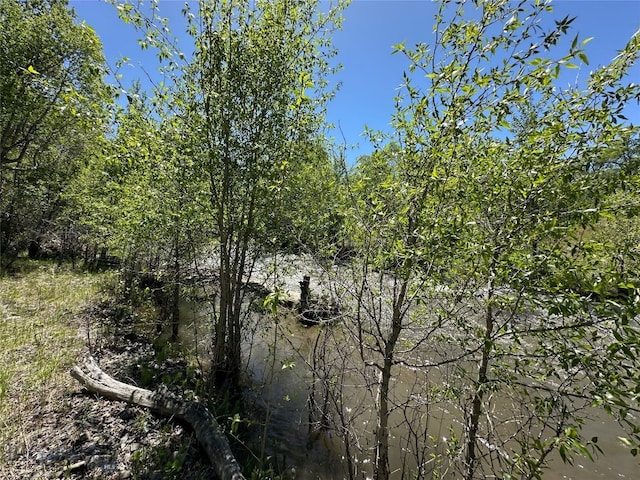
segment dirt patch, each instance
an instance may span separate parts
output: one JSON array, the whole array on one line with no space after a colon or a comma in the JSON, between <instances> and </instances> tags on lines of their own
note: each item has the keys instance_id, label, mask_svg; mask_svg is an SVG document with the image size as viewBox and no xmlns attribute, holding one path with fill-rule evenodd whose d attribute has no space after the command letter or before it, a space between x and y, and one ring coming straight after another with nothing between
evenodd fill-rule
<instances>
[{"instance_id":1,"label":"dirt patch","mask_svg":"<svg viewBox=\"0 0 640 480\"><path fill-rule=\"evenodd\" d=\"M114 479L190 479L213 478L213 470L189 428L170 419L159 417L144 409L121 402L107 400L89 393L67 375L60 375L48 390L47 396L25 402L9 395L3 401L9 403L10 413L20 419L19 425L13 427L10 438L5 444L5 461L0 461L3 479L87 478ZM172 358L159 359L159 355L149 339L122 328L123 322L114 326L107 307L85 313L93 318L88 322L85 317L80 323L89 327L80 327L79 335L92 342L91 353L105 371L123 381L152 389L164 382L176 393L193 396L192 383L198 374L184 360ZM78 356L90 353L88 348ZM109 330L109 335L99 334ZM111 322L106 329L104 322Z\"/></svg>"}]
</instances>

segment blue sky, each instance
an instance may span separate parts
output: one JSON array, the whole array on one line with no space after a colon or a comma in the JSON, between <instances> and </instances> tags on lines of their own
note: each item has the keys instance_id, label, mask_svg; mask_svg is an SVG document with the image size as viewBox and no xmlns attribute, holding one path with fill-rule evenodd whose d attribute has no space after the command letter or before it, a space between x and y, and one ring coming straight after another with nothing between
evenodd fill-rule
<instances>
[{"instance_id":1,"label":"blue sky","mask_svg":"<svg viewBox=\"0 0 640 480\"><path fill-rule=\"evenodd\" d=\"M392 45L404 41L409 45L429 39L436 6L431 0L354 0L344 14L343 29L334 35L334 43L338 50L338 60L344 67L334 80L340 81L342 85L328 111L328 121L340 125L341 133L335 132L336 140L352 146L347 157L352 161L361 154L370 152L372 148L362 133L365 125L375 130L388 130L396 93L408 64L403 55L392 55ZM577 32L581 38L595 37L585 48L591 63L575 73L584 76L591 70L608 63L640 27L640 0L556 0L550 20L566 16L577 17L569 34L570 40ZM142 52L137 43L138 35L130 25L125 25L119 20L114 7L96 0L71 0L70 5L75 8L79 18L84 20L95 29L102 41L107 59L113 65L118 58L125 56L131 58L130 65L121 70L126 80L147 77L142 68L152 75L156 68L153 52ZM182 33L181 9L184 5L184 0L160 0L161 14L170 18L170 26L175 34ZM635 126L640 124L640 108L632 107L625 114ZM636 65L632 71L632 81L640 83L640 65Z\"/></svg>"}]
</instances>

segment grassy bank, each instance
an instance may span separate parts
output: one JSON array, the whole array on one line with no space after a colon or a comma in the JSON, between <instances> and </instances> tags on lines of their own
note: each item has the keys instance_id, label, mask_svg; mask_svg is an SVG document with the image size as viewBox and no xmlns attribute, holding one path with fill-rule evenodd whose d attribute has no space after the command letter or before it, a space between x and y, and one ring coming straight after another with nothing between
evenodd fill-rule
<instances>
[{"instance_id":1,"label":"grassy bank","mask_svg":"<svg viewBox=\"0 0 640 480\"><path fill-rule=\"evenodd\" d=\"M85 273L52 263L23 261L14 275L0 278L0 452L4 451L9 439L23 434L21 430L25 419L33 405L46 402L71 382L68 373L69 368L77 358L84 344L80 314L89 303L97 299L101 275Z\"/></svg>"}]
</instances>

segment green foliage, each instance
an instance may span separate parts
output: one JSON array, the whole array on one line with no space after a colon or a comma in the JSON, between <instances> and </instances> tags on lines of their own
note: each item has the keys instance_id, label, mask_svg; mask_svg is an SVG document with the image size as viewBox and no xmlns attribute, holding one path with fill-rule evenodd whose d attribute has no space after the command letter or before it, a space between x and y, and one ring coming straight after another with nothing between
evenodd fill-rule
<instances>
[{"instance_id":1,"label":"green foliage","mask_svg":"<svg viewBox=\"0 0 640 480\"><path fill-rule=\"evenodd\" d=\"M286 244L296 249L300 243L318 250L336 230L336 216L323 211L330 202L330 193L324 187L330 184L331 162L317 138L323 119L323 109L328 97L326 76L332 71L328 61L334 54L330 44L330 31L340 25L341 0L327 9L318 2L261 1L253 2L231 0L220 2L199 2L197 20L188 3L183 11L193 44L193 55L188 58L179 50L155 2L145 14L132 3L116 4L121 19L141 31L140 47L155 49L167 82L154 87L151 98L136 88L127 93L128 107L115 113L116 133L100 155L95 157L74 185L73 196L89 239L106 247L124 261L125 285L132 284L135 272L150 271L166 278L173 291L172 302L175 327L182 267L206 253L216 259L215 269L220 281L219 303L214 316L214 365L231 384L237 384L240 368L243 284L260 252ZM322 203L309 208L314 195L323 196Z\"/></svg>"},{"instance_id":2,"label":"green foliage","mask_svg":"<svg viewBox=\"0 0 640 480\"><path fill-rule=\"evenodd\" d=\"M287 175L298 145L313 137L319 127L330 54L328 31L338 22L339 6L326 14L321 13L318 2L255 2L230 1L211 4L203 2L199 5L199 24L190 20L195 46L194 56L181 81L182 93L177 98L176 108L185 114L180 120L193 148L194 168L209 194L206 224L217 233L220 242L217 251L220 285L220 303L214 331L214 364L232 384L237 383L240 364L240 337L242 330L240 306L244 291L238 286L250 271L256 255L272 242L266 233L273 225L269 220L271 213L286 208L283 197L288 185ZM307 90L316 90L311 97Z\"/></svg>"},{"instance_id":3,"label":"green foliage","mask_svg":"<svg viewBox=\"0 0 640 480\"><path fill-rule=\"evenodd\" d=\"M640 226L638 217L639 207L637 195L639 184L638 168L640 157L640 138L637 132L633 135L622 139L618 144L611 147L604 153L598 166L603 183L608 187L602 199L602 213L597 222L585 235L589 241L602 246L599 261L616 274L609 279L615 283L610 287L612 292L626 292L629 288L619 284L631 282L636 283L640 277L639 264Z\"/></svg>"},{"instance_id":4,"label":"green foliage","mask_svg":"<svg viewBox=\"0 0 640 480\"><path fill-rule=\"evenodd\" d=\"M378 422L375 478L389 478L387 428L392 370L400 365L428 365L442 375L451 368L462 428L449 467L468 480L495 474L536 478L554 449L567 461L574 454L589 457L588 444L580 436L581 419L590 398L597 394L612 412L638 407L635 392L638 366L636 325L631 320L639 312L633 277L605 252L608 245L593 232L606 223L600 216L608 211L615 174L604 159L628 139L632 129L617 122L626 103L639 97L640 89L624 77L640 54L638 34L609 66L596 69L585 85L559 89L555 82L564 69L586 61L585 42L576 37L565 53L558 48L573 19L564 18L545 32L537 21L551 9L547 2L490 2L442 2L435 23L433 41L408 48L404 43L395 46L409 61L387 145L361 160L349 180L352 199L346 210L348 233L362 259L353 324L365 364L374 364L379 374L377 400ZM499 425L513 424L521 453L512 458ZM497 401L513 403L514 412L496 412ZM610 300L620 286L630 293L624 299ZM524 405L548 405L531 413ZM626 415L631 433L637 428ZM626 257L634 248L624 248Z\"/></svg>"},{"instance_id":5,"label":"green foliage","mask_svg":"<svg viewBox=\"0 0 640 480\"><path fill-rule=\"evenodd\" d=\"M76 182L74 194L83 223L88 228L93 241L108 248L134 270L151 270L157 273L161 263L167 268L166 264L172 257L177 236L180 257L185 257L190 253L185 246L187 235L198 239L201 195L193 182L193 170L188 148L170 121L155 120L149 106L151 102L145 95L132 93L132 103L116 116L117 134L102 157L94 158Z\"/></svg>"},{"instance_id":6,"label":"green foliage","mask_svg":"<svg viewBox=\"0 0 640 480\"><path fill-rule=\"evenodd\" d=\"M46 2L3 0L0 4L0 17L3 27L0 37L0 95L2 99L0 113L0 209L2 213L0 233L0 270L5 268L30 242L45 243L47 231L59 233L50 242L58 245L66 240L63 227L54 228L61 211L61 193L93 149L102 132L107 91L103 82L104 66L100 42L91 28L77 22L73 13L62 0Z\"/></svg>"},{"instance_id":7,"label":"green foliage","mask_svg":"<svg viewBox=\"0 0 640 480\"><path fill-rule=\"evenodd\" d=\"M639 408L638 247L638 132L622 123L625 104L640 97L640 88L625 77L640 55L640 38L636 34L610 65L596 69L584 83L559 89L556 82L565 71L588 61L585 41L577 36L561 48L574 20L566 17L545 30L539 20L553 12L548 2L440 2L432 38L412 48L403 43L394 47L409 62L392 121L394 133L381 137L372 133L377 148L345 176L321 138L333 52L329 33L340 26L342 3L228 0L198 3L198 19L187 4L184 11L194 54L189 59L178 48L154 1L147 17L131 2L116 6L122 19L141 30L140 48L155 48L168 82L146 93L136 86L127 94L128 106L113 111L113 135L104 137L104 107L108 101L99 42L89 27L77 24L65 2L1 0L0 115L0 269L4 269L31 240L40 241L51 220L82 229L87 243L103 246L123 260L123 288L130 291L139 272L150 272L166 284L176 320L182 270L208 252L219 280L212 332L214 378L238 387L244 331L243 284L260 254L284 249L334 255L341 240L356 252L346 332L353 334L352 349L376 407L374 478L390 477L389 443L392 414L400 411L414 455L430 459L435 469L411 474L455 475L468 480L496 475L507 478L539 478L553 453L566 462L598 452L597 439L583 439L581 427L590 407L598 407L617 417L632 455L640 446L640 427L631 413ZM445 440L433 435L425 442L429 416L411 419L417 400L453 413L455 425ZM407 367L426 376L447 379L439 388L417 380L404 400L392 390L394 372ZM184 455L166 451L155 458L169 478L178 475ZM16 371L0 369L0 398L8 396ZM43 364L34 379L47 379L66 359ZM276 316L280 290L266 297L262 306ZM232 434L241 426L240 416L232 416L229 423ZM142 384L152 382L154 371L142 369ZM341 375L332 373L326 402ZM163 379L178 385L187 381L181 374ZM160 360L170 352L161 342L156 350ZM280 368L293 369L297 363L286 359Z\"/></svg>"},{"instance_id":8,"label":"green foliage","mask_svg":"<svg viewBox=\"0 0 640 480\"><path fill-rule=\"evenodd\" d=\"M331 259L336 250L342 223L339 207L341 198L342 178L324 145L303 139L289 148L289 158L280 165L280 176L268 186L272 198L277 199L259 220L258 232L267 246L271 244L276 251L307 252Z\"/></svg>"}]
</instances>

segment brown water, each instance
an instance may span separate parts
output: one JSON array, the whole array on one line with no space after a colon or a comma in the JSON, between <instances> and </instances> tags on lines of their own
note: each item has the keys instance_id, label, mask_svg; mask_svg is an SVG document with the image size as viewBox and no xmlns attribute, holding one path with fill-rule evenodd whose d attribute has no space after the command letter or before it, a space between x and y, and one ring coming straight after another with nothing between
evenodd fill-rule
<instances>
[{"instance_id":1,"label":"brown water","mask_svg":"<svg viewBox=\"0 0 640 480\"><path fill-rule=\"evenodd\" d=\"M320 327L305 328L292 318L284 318L276 325L273 319L254 314L250 319L253 329L245 343L247 374L246 404L249 411L262 425L253 428L252 448L257 456L270 456L278 469L290 471L290 477L303 480L346 478L347 464L342 440L335 430L309 432L308 396L313 379L310 366ZM441 406L431 408L427 397L420 398L423 383L446 380L446 371L428 375L420 371L396 367L392 395L399 401L413 402L412 418L404 418L399 414L392 417L392 425L401 425L391 429L392 467L397 469L393 478L402 478L399 468L404 463L407 472L417 467L408 450L412 447L407 442L409 425L439 440L437 448L424 447L424 453L443 453L445 447L442 439L450 435L449 428L460 431L456 418L461 418L453 402L449 409ZM640 479L640 459L632 457L617 437L625 434L614 420L599 411L591 410L582 432L585 439L598 436L598 444L604 452L592 461L576 456L573 466L563 464L558 455L554 456L544 474L545 480L571 479L580 480L611 479ZM357 470L357 478L370 478L375 418L372 407L374 395L366 387L366 378L356 372L343 376L345 384L343 409L349 417L359 443L352 446L352 458ZM180 334L184 343L205 352L207 341L207 307L185 304L181 312L183 323ZM349 358L357 359L355 353L341 351L331 358L346 369ZM445 478L459 478L457 472L450 472ZM512 408L506 403L497 408ZM423 446L431 440L425 437ZM334 349L348 348L340 345Z\"/></svg>"}]
</instances>

